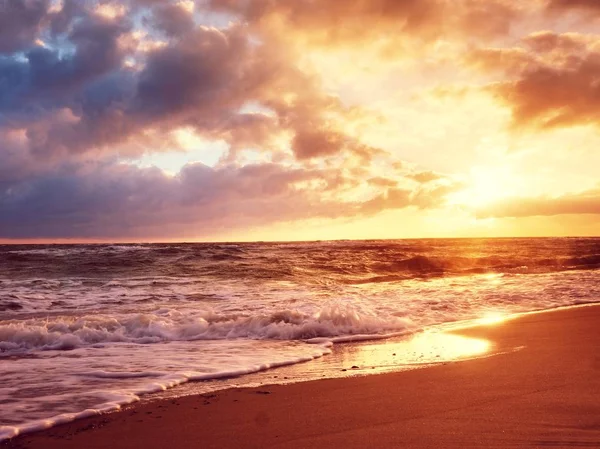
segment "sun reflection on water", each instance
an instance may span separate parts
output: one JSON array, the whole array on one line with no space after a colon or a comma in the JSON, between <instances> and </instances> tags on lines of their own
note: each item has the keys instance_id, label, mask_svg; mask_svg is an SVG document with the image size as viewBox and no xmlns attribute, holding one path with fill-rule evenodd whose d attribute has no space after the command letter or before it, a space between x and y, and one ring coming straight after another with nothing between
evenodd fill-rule
<instances>
[{"instance_id":1,"label":"sun reflection on water","mask_svg":"<svg viewBox=\"0 0 600 449\"><path fill-rule=\"evenodd\" d=\"M500 312L492 312L486 314L482 317L474 321L478 324L483 325L492 325L502 323L508 319L508 315Z\"/></svg>"},{"instance_id":2,"label":"sun reflection on water","mask_svg":"<svg viewBox=\"0 0 600 449\"><path fill-rule=\"evenodd\" d=\"M446 362L476 357L488 353L491 348L491 343L486 340L473 338L437 331L427 331L415 335L408 339L400 341L389 341L383 344L379 342L375 343L365 343L345 348L343 357L345 363L367 369L374 368L381 370L397 370L400 365L416 365Z\"/></svg>"}]
</instances>

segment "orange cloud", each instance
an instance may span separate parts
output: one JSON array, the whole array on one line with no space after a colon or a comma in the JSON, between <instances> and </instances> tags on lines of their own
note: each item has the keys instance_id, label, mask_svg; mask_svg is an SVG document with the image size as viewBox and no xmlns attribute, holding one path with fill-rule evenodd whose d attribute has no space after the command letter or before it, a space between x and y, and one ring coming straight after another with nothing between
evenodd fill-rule
<instances>
[{"instance_id":1,"label":"orange cloud","mask_svg":"<svg viewBox=\"0 0 600 449\"><path fill-rule=\"evenodd\" d=\"M587 10L596 11L600 12L600 3L596 0L550 0L547 7L550 11L556 10L575 9L580 9Z\"/></svg>"},{"instance_id":2,"label":"orange cloud","mask_svg":"<svg viewBox=\"0 0 600 449\"><path fill-rule=\"evenodd\" d=\"M518 128L526 127L544 129L589 124L600 126L600 83L598 83L598 74L600 70L600 37L573 33L561 34L543 32L531 35L523 40L524 47L476 50L470 57L477 67L488 72L500 72L508 76L511 80L503 80L486 87L499 99L512 109L513 125Z\"/></svg>"},{"instance_id":3,"label":"orange cloud","mask_svg":"<svg viewBox=\"0 0 600 449\"><path fill-rule=\"evenodd\" d=\"M594 189L575 194L571 194L555 197L519 198L510 198L481 209L477 211L477 216L480 218L499 217L497 218L508 217L554 216L559 215L584 214L600 214L600 189Z\"/></svg>"},{"instance_id":4,"label":"orange cloud","mask_svg":"<svg viewBox=\"0 0 600 449\"><path fill-rule=\"evenodd\" d=\"M209 0L207 7L237 15L241 20L250 24L260 33L277 39L317 46L329 47L376 44L382 46L381 55L398 56L394 49L403 49L406 39L415 39L427 42L450 37L490 37L508 34L512 22L519 17L519 9L511 2L504 0L366 0L328 1L316 2L308 0L287 1L283 0L251 0L243 2L236 0Z\"/></svg>"},{"instance_id":5,"label":"orange cloud","mask_svg":"<svg viewBox=\"0 0 600 449\"><path fill-rule=\"evenodd\" d=\"M443 176L438 174L431 171L426 171L428 172L420 172L410 175L406 176L409 178L413 179L418 182L421 183L425 184L434 181L439 180L444 178Z\"/></svg>"}]
</instances>

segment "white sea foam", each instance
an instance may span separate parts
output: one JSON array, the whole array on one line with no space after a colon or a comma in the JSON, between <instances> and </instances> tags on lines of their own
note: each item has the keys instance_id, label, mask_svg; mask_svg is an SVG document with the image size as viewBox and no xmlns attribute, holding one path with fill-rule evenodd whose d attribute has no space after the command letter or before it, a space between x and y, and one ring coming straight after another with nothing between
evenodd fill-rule
<instances>
[{"instance_id":1,"label":"white sea foam","mask_svg":"<svg viewBox=\"0 0 600 449\"><path fill-rule=\"evenodd\" d=\"M67 352L47 351L32 359L23 359L18 362L18 371L10 363L0 364L0 376L7 382L20 385L20 388L2 392L6 399L0 405L0 416L8 417L17 422L0 424L0 441L22 433L43 429L86 416L119 409L123 405L137 401L141 395L165 390L187 382L233 377L297 363L306 362L330 353L329 344L311 345L300 342L272 341L268 343L250 340L236 341L219 341L203 342L202 346L195 346L185 342L175 342L153 346L133 344L108 345L102 348L82 348ZM58 413L47 412L50 403ZM153 369L158 367L169 369L165 371ZM29 375L35 370L36 376Z\"/></svg>"},{"instance_id":2,"label":"white sea foam","mask_svg":"<svg viewBox=\"0 0 600 449\"><path fill-rule=\"evenodd\" d=\"M34 356L9 361L0 365L0 375L6 384L19 387L2 393L6 399L0 405L0 416L9 417L15 423L5 423L0 432L4 437L39 429L103 410L113 410L124 404L137 400L140 395L171 388L186 382L225 378L308 361L329 353L334 340L343 335L363 339L384 332L406 332L414 327L409 320L397 317L379 318L371 311L347 303L334 302L312 313L286 309L256 316L234 314L224 315L211 310L197 310L193 313L163 308L147 314L63 316L8 321L0 325L0 352L6 355ZM313 338L309 345L302 340ZM48 409L57 411L51 416ZM35 370L39 375L29 376Z\"/></svg>"},{"instance_id":3,"label":"white sea foam","mask_svg":"<svg viewBox=\"0 0 600 449\"><path fill-rule=\"evenodd\" d=\"M233 339L247 338L254 339L303 340L320 337L333 337L409 331L413 326L409 320L392 316L382 318L370 312L349 304L331 304L312 314L286 309L268 314L253 316L226 315L207 310L183 313L172 309L162 309L146 314L68 316L12 321L0 325L0 351L8 354L36 350L67 350L106 343L134 343L147 344L160 342Z\"/></svg>"}]
</instances>

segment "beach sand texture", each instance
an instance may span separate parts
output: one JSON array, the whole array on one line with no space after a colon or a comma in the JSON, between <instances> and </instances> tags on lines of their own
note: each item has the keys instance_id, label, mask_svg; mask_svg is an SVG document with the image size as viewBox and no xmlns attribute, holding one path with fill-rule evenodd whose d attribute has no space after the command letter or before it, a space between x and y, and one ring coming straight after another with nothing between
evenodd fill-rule
<instances>
[{"instance_id":1,"label":"beach sand texture","mask_svg":"<svg viewBox=\"0 0 600 449\"><path fill-rule=\"evenodd\" d=\"M89 448L302 448L386 448L390 447L437 448L600 447L600 306L589 306L525 315L503 323L460 330L461 335L490 340L497 355L396 373L308 382L289 385L221 391L215 394L144 403L120 412L85 419L37 433L24 435L3 443L1 447L50 449Z\"/></svg>"}]
</instances>

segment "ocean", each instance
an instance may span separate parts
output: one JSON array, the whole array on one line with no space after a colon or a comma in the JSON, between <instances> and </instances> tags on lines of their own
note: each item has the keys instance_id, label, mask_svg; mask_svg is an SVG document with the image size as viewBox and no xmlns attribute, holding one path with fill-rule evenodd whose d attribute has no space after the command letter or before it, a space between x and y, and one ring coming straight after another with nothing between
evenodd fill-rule
<instances>
[{"instance_id":1,"label":"ocean","mask_svg":"<svg viewBox=\"0 0 600 449\"><path fill-rule=\"evenodd\" d=\"M527 239L449 239L381 241L331 241L303 243L239 243L60 245L0 245L0 439L119 407L160 391L183 392L183 384L200 386L200 392L247 384L249 379L258 384L283 381L286 367L295 366L295 381L335 376L353 367L330 363L315 369L320 360L336 360L335 355L360 347L364 352L394 342L394 361L370 358L371 369L386 366L395 369L422 362L423 353L403 351L402 340L458 322L600 301L600 238L535 238Z\"/></svg>"}]
</instances>

